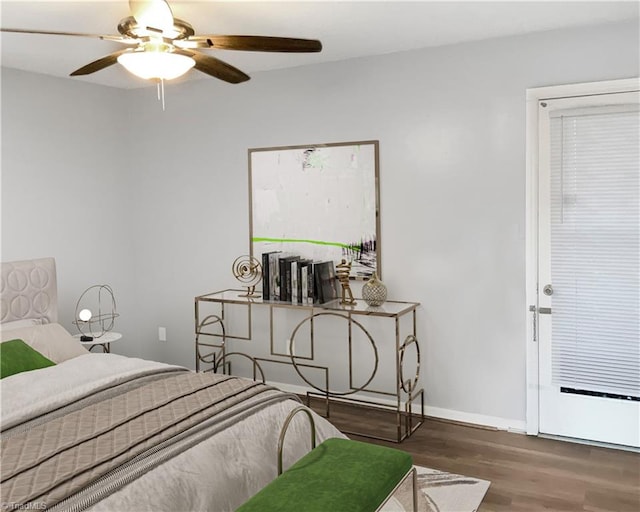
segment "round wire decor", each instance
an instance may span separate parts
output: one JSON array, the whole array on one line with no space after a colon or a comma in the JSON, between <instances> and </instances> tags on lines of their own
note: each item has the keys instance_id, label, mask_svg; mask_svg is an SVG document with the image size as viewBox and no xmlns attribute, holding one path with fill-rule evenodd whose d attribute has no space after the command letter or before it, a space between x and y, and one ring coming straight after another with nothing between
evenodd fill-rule
<instances>
[{"instance_id":1,"label":"round wire decor","mask_svg":"<svg viewBox=\"0 0 640 512\"><path fill-rule=\"evenodd\" d=\"M113 329L115 319L119 316L116 310L116 303L112 288L108 284L91 286L83 292L76 304L74 325L76 325L81 334L93 338L99 338Z\"/></svg>"},{"instance_id":2,"label":"round wire decor","mask_svg":"<svg viewBox=\"0 0 640 512\"><path fill-rule=\"evenodd\" d=\"M247 288L247 293L239 296L246 297L254 297L256 285L261 281L262 275L262 267L260 261L255 257L248 255L243 255L236 258L232 265L232 272L235 278Z\"/></svg>"}]
</instances>

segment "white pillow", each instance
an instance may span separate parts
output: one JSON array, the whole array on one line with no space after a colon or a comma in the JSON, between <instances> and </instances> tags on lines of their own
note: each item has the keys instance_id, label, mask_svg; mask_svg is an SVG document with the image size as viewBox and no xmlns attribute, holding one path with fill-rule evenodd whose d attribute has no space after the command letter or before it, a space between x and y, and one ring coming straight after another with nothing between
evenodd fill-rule
<instances>
[{"instance_id":1,"label":"white pillow","mask_svg":"<svg viewBox=\"0 0 640 512\"><path fill-rule=\"evenodd\" d=\"M80 343L80 341L72 336L62 325L55 323L39 325L8 330L3 329L0 335L2 342L15 339L20 339L37 351L55 363L60 363L64 361L78 356L87 354L88 352Z\"/></svg>"},{"instance_id":2,"label":"white pillow","mask_svg":"<svg viewBox=\"0 0 640 512\"><path fill-rule=\"evenodd\" d=\"M26 327L30 327L38 325L42 325L42 319L34 319L31 318L27 319L22 319L8 322L4 322L0 324L0 330L3 331L16 329Z\"/></svg>"}]
</instances>

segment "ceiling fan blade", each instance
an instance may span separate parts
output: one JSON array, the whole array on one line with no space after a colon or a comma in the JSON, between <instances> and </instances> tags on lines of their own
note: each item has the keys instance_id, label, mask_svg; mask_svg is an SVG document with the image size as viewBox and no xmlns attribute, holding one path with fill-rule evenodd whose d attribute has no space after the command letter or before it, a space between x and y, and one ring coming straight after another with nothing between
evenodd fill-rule
<instances>
[{"instance_id":1,"label":"ceiling fan blade","mask_svg":"<svg viewBox=\"0 0 640 512\"><path fill-rule=\"evenodd\" d=\"M192 57L196 63L194 67L199 71L214 77L233 84L240 83L248 80L251 78L243 72L227 63L214 57L199 52L193 51L185 52L181 51L177 51L177 53Z\"/></svg>"},{"instance_id":2,"label":"ceiling fan blade","mask_svg":"<svg viewBox=\"0 0 640 512\"><path fill-rule=\"evenodd\" d=\"M240 35L198 35L200 36L190 37L187 41L202 42L206 42L210 48L229 50L258 51L261 52L280 52L295 53L318 52L322 51L322 43L317 40L279 37Z\"/></svg>"},{"instance_id":3,"label":"ceiling fan blade","mask_svg":"<svg viewBox=\"0 0 640 512\"><path fill-rule=\"evenodd\" d=\"M3 32L13 33L34 34L49 35L72 36L94 38L126 44L133 45L137 45L140 41L130 38L117 35L107 35L71 32L51 31L44 31L23 29L1 28L0 31Z\"/></svg>"},{"instance_id":4,"label":"ceiling fan blade","mask_svg":"<svg viewBox=\"0 0 640 512\"><path fill-rule=\"evenodd\" d=\"M121 55L130 51L130 49L125 49L110 54L97 60L90 63L76 70L69 75L74 76L87 75L101 70L112 65L117 63L117 58Z\"/></svg>"},{"instance_id":5,"label":"ceiling fan blade","mask_svg":"<svg viewBox=\"0 0 640 512\"><path fill-rule=\"evenodd\" d=\"M168 3L164 0L129 0L129 4L132 15L139 25L149 28L160 30L164 32L172 29L174 24L173 15Z\"/></svg>"}]
</instances>

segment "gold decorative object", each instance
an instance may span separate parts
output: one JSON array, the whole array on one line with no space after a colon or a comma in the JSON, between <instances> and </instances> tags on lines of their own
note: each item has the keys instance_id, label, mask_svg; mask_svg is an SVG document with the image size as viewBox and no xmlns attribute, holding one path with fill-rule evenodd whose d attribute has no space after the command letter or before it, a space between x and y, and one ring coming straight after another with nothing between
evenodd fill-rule
<instances>
[{"instance_id":1,"label":"gold decorative object","mask_svg":"<svg viewBox=\"0 0 640 512\"><path fill-rule=\"evenodd\" d=\"M362 292L363 298L368 305L376 307L381 305L387 300L387 286L378 279L377 272L374 272L370 280L369 280L363 285Z\"/></svg>"},{"instance_id":2,"label":"gold decorative object","mask_svg":"<svg viewBox=\"0 0 640 512\"><path fill-rule=\"evenodd\" d=\"M356 301L354 300L352 292L350 288L349 278L351 270L351 262L348 262L343 258L340 263L336 265L336 276L340 283L342 288L341 299L340 303L344 305L355 305Z\"/></svg>"},{"instance_id":3,"label":"gold decorative object","mask_svg":"<svg viewBox=\"0 0 640 512\"><path fill-rule=\"evenodd\" d=\"M260 261L255 257L247 255L243 255L236 258L232 265L232 272L235 278L243 284L247 289L247 293L239 296L244 297L254 297L256 285L261 281L262 275L262 267Z\"/></svg>"}]
</instances>

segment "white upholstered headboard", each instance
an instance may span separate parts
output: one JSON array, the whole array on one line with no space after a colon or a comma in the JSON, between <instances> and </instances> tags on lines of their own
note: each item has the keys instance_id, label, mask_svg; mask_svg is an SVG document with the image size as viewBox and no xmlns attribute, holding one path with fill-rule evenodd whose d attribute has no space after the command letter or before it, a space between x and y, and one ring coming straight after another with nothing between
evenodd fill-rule
<instances>
[{"instance_id":1,"label":"white upholstered headboard","mask_svg":"<svg viewBox=\"0 0 640 512\"><path fill-rule=\"evenodd\" d=\"M56 269L54 257L12 262L2 262L1 267L1 281L0 288L1 310L0 322L6 322L24 319L42 319L43 323L56 323L58 318Z\"/></svg>"}]
</instances>

